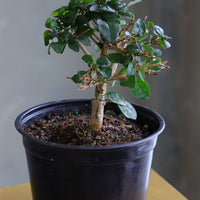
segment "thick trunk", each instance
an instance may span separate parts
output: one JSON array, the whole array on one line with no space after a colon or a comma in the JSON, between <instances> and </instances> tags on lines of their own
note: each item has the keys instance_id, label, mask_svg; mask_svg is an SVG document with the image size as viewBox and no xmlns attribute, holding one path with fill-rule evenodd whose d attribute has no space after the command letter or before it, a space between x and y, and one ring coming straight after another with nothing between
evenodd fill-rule
<instances>
[{"instance_id":1,"label":"thick trunk","mask_svg":"<svg viewBox=\"0 0 200 200\"><path fill-rule=\"evenodd\" d=\"M92 106L91 121L91 125L90 123L91 130L98 131L101 127L102 129L103 123L104 110L105 102L105 96L107 88L107 84L100 82L97 86L96 84L95 92L95 96L93 100L92 101ZM102 51L101 55L107 57L107 56L109 52L109 48L105 45L102 50ZM102 74L97 73L98 79L103 78L101 75ZM100 93L102 98L100 99L99 100Z\"/></svg>"},{"instance_id":2,"label":"thick trunk","mask_svg":"<svg viewBox=\"0 0 200 200\"><path fill-rule=\"evenodd\" d=\"M95 96L93 100L92 101L92 105L91 122L91 129L95 131L99 130L103 125L103 118L104 112L105 98L104 96L106 92L107 86L105 83L100 83L100 84L96 86L95 91ZM103 99L99 100L99 94L101 94L103 95Z\"/></svg>"}]
</instances>

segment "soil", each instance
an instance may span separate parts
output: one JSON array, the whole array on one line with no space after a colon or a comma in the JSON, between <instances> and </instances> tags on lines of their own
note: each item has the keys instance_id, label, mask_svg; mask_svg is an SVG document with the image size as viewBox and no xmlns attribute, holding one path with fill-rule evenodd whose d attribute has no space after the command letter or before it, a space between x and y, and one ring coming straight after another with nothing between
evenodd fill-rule
<instances>
[{"instance_id":1,"label":"soil","mask_svg":"<svg viewBox=\"0 0 200 200\"><path fill-rule=\"evenodd\" d=\"M105 115L102 129L94 132L90 130L90 114L78 114L76 111L75 113L61 114L50 114L46 115L43 119L36 119L33 123L28 126L24 127L25 132L39 139L51 142L62 144L72 145L95 146L100 146L120 144L126 143L142 139L148 135L147 126L141 127L132 120L130 120L124 117L115 117L111 115Z\"/></svg>"}]
</instances>

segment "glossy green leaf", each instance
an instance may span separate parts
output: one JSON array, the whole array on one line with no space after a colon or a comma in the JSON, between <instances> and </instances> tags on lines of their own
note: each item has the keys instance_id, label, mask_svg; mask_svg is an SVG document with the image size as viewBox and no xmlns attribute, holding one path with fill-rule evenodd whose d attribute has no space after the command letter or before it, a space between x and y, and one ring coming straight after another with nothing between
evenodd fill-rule
<instances>
[{"instance_id":1,"label":"glossy green leaf","mask_svg":"<svg viewBox=\"0 0 200 200\"><path fill-rule=\"evenodd\" d=\"M132 64L134 63L129 63L127 71L127 76L133 76L135 74L136 70L136 67Z\"/></svg>"},{"instance_id":2,"label":"glossy green leaf","mask_svg":"<svg viewBox=\"0 0 200 200\"><path fill-rule=\"evenodd\" d=\"M78 42L74 40L70 40L68 44L68 47L74 51L77 52L79 52L79 46Z\"/></svg>"},{"instance_id":3,"label":"glossy green leaf","mask_svg":"<svg viewBox=\"0 0 200 200\"><path fill-rule=\"evenodd\" d=\"M44 40L45 46L48 46L49 44L49 39L51 39L50 33L47 29L44 33Z\"/></svg>"},{"instance_id":4,"label":"glossy green leaf","mask_svg":"<svg viewBox=\"0 0 200 200\"><path fill-rule=\"evenodd\" d=\"M100 19L97 20L97 25L100 32L103 36L105 40L106 40L111 43L113 43L119 35L120 31L120 24L116 22L108 23Z\"/></svg>"},{"instance_id":5,"label":"glossy green leaf","mask_svg":"<svg viewBox=\"0 0 200 200\"><path fill-rule=\"evenodd\" d=\"M126 101L120 93L116 92L109 92L106 94L109 99L114 103L125 106L126 105Z\"/></svg>"},{"instance_id":6,"label":"glossy green leaf","mask_svg":"<svg viewBox=\"0 0 200 200\"><path fill-rule=\"evenodd\" d=\"M107 58L113 63L121 63L121 65L124 61L124 55L120 53L112 53L110 54L109 54Z\"/></svg>"},{"instance_id":7,"label":"glossy green leaf","mask_svg":"<svg viewBox=\"0 0 200 200\"><path fill-rule=\"evenodd\" d=\"M145 79L145 73L146 69L144 67L142 70L141 68L138 72L138 74L141 80L144 81Z\"/></svg>"},{"instance_id":8,"label":"glossy green leaf","mask_svg":"<svg viewBox=\"0 0 200 200\"><path fill-rule=\"evenodd\" d=\"M52 20L50 24L49 23L49 28L56 31L60 29L59 25L57 20Z\"/></svg>"},{"instance_id":9,"label":"glossy green leaf","mask_svg":"<svg viewBox=\"0 0 200 200\"><path fill-rule=\"evenodd\" d=\"M118 74L122 74L127 72L127 68L122 68L118 73Z\"/></svg>"},{"instance_id":10,"label":"glossy green leaf","mask_svg":"<svg viewBox=\"0 0 200 200\"><path fill-rule=\"evenodd\" d=\"M94 61L92 56L90 55L83 55L82 58L83 61L90 65L93 64Z\"/></svg>"},{"instance_id":11,"label":"glossy green leaf","mask_svg":"<svg viewBox=\"0 0 200 200\"><path fill-rule=\"evenodd\" d=\"M72 37L71 33L67 32L65 32L64 37L66 43L70 42L68 41L73 41L73 35Z\"/></svg>"},{"instance_id":12,"label":"glossy green leaf","mask_svg":"<svg viewBox=\"0 0 200 200\"><path fill-rule=\"evenodd\" d=\"M52 18L48 18L45 23L45 27L47 28L51 28L51 25L50 27L52 20L53 22Z\"/></svg>"},{"instance_id":13,"label":"glossy green leaf","mask_svg":"<svg viewBox=\"0 0 200 200\"><path fill-rule=\"evenodd\" d=\"M58 9L52 13L52 16L56 17L64 15L68 7L64 6L66 7L62 7Z\"/></svg>"},{"instance_id":14,"label":"glossy green leaf","mask_svg":"<svg viewBox=\"0 0 200 200\"><path fill-rule=\"evenodd\" d=\"M153 54L157 57L161 56L162 55L162 51L158 49L153 49Z\"/></svg>"},{"instance_id":15,"label":"glossy green leaf","mask_svg":"<svg viewBox=\"0 0 200 200\"><path fill-rule=\"evenodd\" d=\"M164 31L160 26L156 25L154 25L154 34L159 36L162 35L160 36L164 35Z\"/></svg>"},{"instance_id":16,"label":"glossy green leaf","mask_svg":"<svg viewBox=\"0 0 200 200\"><path fill-rule=\"evenodd\" d=\"M106 12L110 12L115 13L117 11L109 6L101 6L99 9L99 11Z\"/></svg>"},{"instance_id":17,"label":"glossy green leaf","mask_svg":"<svg viewBox=\"0 0 200 200\"><path fill-rule=\"evenodd\" d=\"M124 17L129 19L133 19L135 17L133 13L128 11L126 12L120 12L120 15Z\"/></svg>"},{"instance_id":18,"label":"glossy green leaf","mask_svg":"<svg viewBox=\"0 0 200 200\"><path fill-rule=\"evenodd\" d=\"M95 1L96 0L85 0L83 1L85 5L86 3L86 5L91 3Z\"/></svg>"},{"instance_id":19,"label":"glossy green leaf","mask_svg":"<svg viewBox=\"0 0 200 200\"><path fill-rule=\"evenodd\" d=\"M136 81L136 86L134 88L130 89L130 90L134 96L140 99L143 99L144 100L149 98L150 94L150 89L146 81L143 81L139 78L137 78Z\"/></svg>"},{"instance_id":20,"label":"glossy green leaf","mask_svg":"<svg viewBox=\"0 0 200 200\"><path fill-rule=\"evenodd\" d=\"M134 74L133 76L129 76L128 79L120 82L120 85L124 87L134 88L136 84L136 78Z\"/></svg>"},{"instance_id":21,"label":"glossy green leaf","mask_svg":"<svg viewBox=\"0 0 200 200\"><path fill-rule=\"evenodd\" d=\"M118 106L121 111L125 116L126 117L130 119L136 120L137 118L137 113L135 109L130 103L126 101L125 105L119 105L118 103Z\"/></svg>"},{"instance_id":22,"label":"glossy green leaf","mask_svg":"<svg viewBox=\"0 0 200 200\"><path fill-rule=\"evenodd\" d=\"M99 66L98 71L104 78L109 79L111 77L112 73L112 69L109 65L109 67L100 67Z\"/></svg>"},{"instance_id":23,"label":"glossy green leaf","mask_svg":"<svg viewBox=\"0 0 200 200\"><path fill-rule=\"evenodd\" d=\"M127 7L129 7L142 1L143 0L134 0L130 1L127 5Z\"/></svg>"},{"instance_id":24,"label":"glossy green leaf","mask_svg":"<svg viewBox=\"0 0 200 200\"><path fill-rule=\"evenodd\" d=\"M138 44L132 44L128 45L126 49L129 53L134 54L136 54L143 51L143 49L142 45Z\"/></svg>"},{"instance_id":25,"label":"glossy green leaf","mask_svg":"<svg viewBox=\"0 0 200 200\"><path fill-rule=\"evenodd\" d=\"M56 53L61 54L63 53L66 46L66 43L58 42L52 42L51 45L52 48Z\"/></svg>"},{"instance_id":26,"label":"glossy green leaf","mask_svg":"<svg viewBox=\"0 0 200 200\"><path fill-rule=\"evenodd\" d=\"M147 23L148 27L149 27L153 28L154 26L153 22L148 21Z\"/></svg>"},{"instance_id":27,"label":"glossy green leaf","mask_svg":"<svg viewBox=\"0 0 200 200\"><path fill-rule=\"evenodd\" d=\"M110 65L110 63L108 59L104 56L100 56L96 61L97 65L102 66L100 67L105 67Z\"/></svg>"},{"instance_id":28,"label":"glossy green leaf","mask_svg":"<svg viewBox=\"0 0 200 200\"><path fill-rule=\"evenodd\" d=\"M171 46L171 44L166 40L164 40L164 43L166 48L170 48Z\"/></svg>"},{"instance_id":29,"label":"glossy green leaf","mask_svg":"<svg viewBox=\"0 0 200 200\"><path fill-rule=\"evenodd\" d=\"M72 79L75 83L79 84L82 83L81 76L86 74L89 72L87 71L78 71L78 73L72 77Z\"/></svg>"},{"instance_id":30,"label":"glossy green leaf","mask_svg":"<svg viewBox=\"0 0 200 200\"><path fill-rule=\"evenodd\" d=\"M77 74L72 77L72 80L77 84L83 83L81 82L83 81L79 78L81 77L80 73Z\"/></svg>"},{"instance_id":31,"label":"glossy green leaf","mask_svg":"<svg viewBox=\"0 0 200 200\"><path fill-rule=\"evenodd\" d=\"M146 29L146 26L144 20L142 20L141 18L137 20L134 25L134 32L136 36L141 36L145 33Z\"/></svg>"}]
</instances>

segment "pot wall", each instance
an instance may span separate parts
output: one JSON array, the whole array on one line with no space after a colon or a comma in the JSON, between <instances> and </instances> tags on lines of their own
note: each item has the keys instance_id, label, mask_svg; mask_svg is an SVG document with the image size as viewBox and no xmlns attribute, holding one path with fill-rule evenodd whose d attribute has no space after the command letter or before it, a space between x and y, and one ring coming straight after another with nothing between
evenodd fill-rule
<instances>
[{"instance_id":1,"label":"pot wall","mask_svg":"<svg viewBox=\"0 0 200 200\"><path fill-rule=\"evenodd\" d=\"M152 135L142 140L126 144L112 146L98 147L91 147L69 146L41 141L26 134L23 130L24 124L30 123L35 117L42 116L49 112L63 112L76 111L80 112L90 109L90 100L77 100L75 101L65 101L53 102L37 106L21 114L16 121L16 127L23 136L23 141L26 153L28 163L31 186L34 200L53 200L57 199L62 200L66 199L73 200L145 200L146 196L152 160L153 152L158 136L164 128L164 121L158 114L151 110L137 105L135 107L138 113L138 121L149 125L151 129ZM108 104L107 109L113 108L113 104Z\"/></svg>"}]
</instances>

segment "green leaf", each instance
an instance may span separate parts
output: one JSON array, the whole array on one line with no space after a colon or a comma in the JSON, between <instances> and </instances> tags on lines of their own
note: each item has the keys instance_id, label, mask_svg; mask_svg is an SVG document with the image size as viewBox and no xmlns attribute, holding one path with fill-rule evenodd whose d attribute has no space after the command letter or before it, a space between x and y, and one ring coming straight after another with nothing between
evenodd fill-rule
<instances>
[{"instance_id":1,"label":"green leaf","mask_svg":"<svg viewBox=\"0 0 200 200\"><path fill-rule=\"evenodd\" d=\"M139 64L140 65L142 65L142 61L140 57L139 56L135 56L133 59L133 64L135 62Z\"/></svg>"},{"instance_id":2,"label":"green leaf","mask_svg":"<svg viewBox=\"0 0 200 200\"><path fill-rule=\"evenodd\" d=\"M130 89L131 93L136 97L140 99L145 100L149 98L150 94L150 89L146 81L143 81L139 78L137 78L136 81L136 86L134 88Z\"/></svg>"},{"instance_id":3,"label":"green leaf","mask_svg":"<svg viewBox=\"0 0 200 200\"><path fill-rule=\"evenodd\" d=\"M65 42L68 43L69 41L73 41L73 35L72 37L71 33L67 32L66 31L64 36L65 38Z\"/></svg>"},{"instance_id":4,"label":"green leaf","mask_svg":"<svg viewBox=\"0 0 200 200\"><path fill-rule=\"evenodd\" d=\"M66 11L68 7L64 6L66 7L62 7L58 9L52 13L52 16L57 17L65 14Z\"/></svg>"},{"instance_id":5,"label":"green leaf","mask_svg":"<svg viewBox=\"0 0 200 200\"><path fill-rule=\"evenodd\" d=\"M127 7L129 7L133 5L141 2L143 0L134 0L130 1L127 5Z\"/></svg>"},{"instance_id":6,"label":"green leaf","mask_svg":"<svg viewBox=\"0 0 200 200\"><path fill-rule=\"evenodd\" d=\"M146 69L144 67L142 70L141 68L138 72L138 74L141 80L144 81L145 79L145 73Z\"/></svg>"},{"instance_id":7,"label":"green leaf","mask_svg":"<svg viewBox=\"0 0 200 200\"><path fill-rule=\"evenodd\" d=\"M48 28L49 28L56 31L60 29L58 28L60 28L57 20L52 20L51 23L50 23Z\"/></svg>"},{"instance_id":8,"label":"green leaf","mask_svg":"<svg viewBox=\"0 0 200 200\"><path fill-rule=\"evenodd\" d=\"M120 93L116 92L109 92L106 94L109 99L114 103L118 104L119 105L125 106L126 105L126 101Z\"/></svg>"},{"instance_id":9,"label":"green leaf","mask_svg":"<svg viewBox=\"0 0 200 200\"><path fill-rule=\"evenodd\" d=\"M160 35L163 36L164 35L164 31L160 26L156 25L154 25L154 34L160 36Z\"/></svg>"},{"instance_id":10,"label":"green leaf","mask_svg":"<svg viewBox=\"0 0 200 200\"><path fill-rule=\"evenodd\" d=\"M166 40L164 40L164 43L166 48L170 48L171 46L171 44Z\"/></svg>"},{"instance_id":11,"label":"green leaf","mask_svg":"<svg viewBox=\"0 0 200 200\"><path fill-rule=\"evenodd\" d=\"M134 25L134 32L136 36L141 36L145 33L146 29L146 26L144 21L140 18L140 19L137 20Z\"/></svg>"},{"instance_id":12,"label":"green leaf","mask_svg":"<svg viewBox=\"0 0 200 200\"><path fill-rule=\"evenodd\" d=\"M80 79L82 75L84 75L88 73L88 71L78 71L78 73L72 77L72 79L75 83L79 84L82 83L82 80Z\"/></svg>"},{"instance_id":13,"label":"green leaf","mask_svg":"<svg viewBox=\"0 0 200 200\"><path fill-rule=\"evenodd\" d=\"M129 53L134 54L136 54L143 51L143 49L142 45L138 44L132 44L128 45L126 49Z\"/></svg>"},{"instance_id":14,"label":"green leaf","mask_svg":"<svg viewBox=\"0 0 200 200\"><path fill-rule=\"evenodd\" d=\"M84 4L86 5L95 1L96 0L84 0Z\"/></svg>"},{"instance_id":15,"label":"green leaf","mask_svg":"<svg viewBox=\"0 0 200 200\"><path fill-rule=\"evenodd\" d=\"M110 63L108 59L104 56L100 56L96 61L97 65L102 66L100 67L105 67L110 65Z\"/></svg>"},{"instance_id":16,"label":"green leaf","mask_svg":"<svg viewBox=\"0 0 200 200\"><path fill-rule=\"evenodd\" d=\"M100 19L97 20L97 25L100 32L103 36L105 40L106 40L111 43L113 43L119 35L120 31L120 24L116 22L108 23Z\"/></svg>"},{"instance_id":17,"label":"green leaf","mask_svg":"<svg viewBox=\"0 0 200 200\"><path fill-rule=\"evenodd\" d=\"M77 84L83 83L82 82L81 78L80 80L81 75L79 71L78 74L74 75L72 78L73 81Z\"/></svg>"},{"instance_id":18,"label":"green leaf","mask_svg":"<svg viewBox=\"0 0 200 200\"><path fill-rule=\"evenodd\" d=\"M85 62L90 65L93 64L94 61L92 56L90 55L84 55L83 57L82 55L82 60Z\"/></svg>"},{"instance_id":19,"label":"green leaf","mask_svg":"<svg viewBox=\"0 0 200 200\"><path fill-rule=\"evenodd\" d=\"M53 42L52 41L51 46L56 53L61 54L63 53L66 46L66 43L60 42Z\"/></svg>"},{"instance_id":20,"label":"green leaf","mask_svg":"<svg viewBox=\"0 0 200 200\"><path fill-rule=\"evenodd\" d=\"M99 11L106 12L110 12L115 13L117 11L109 6L101 6L99 9Z\"/></svg>"},{"instance_id":21,"label":"green leaf","mask_svg":"<svg viewBox=\"0 0 200 200\"><path fill-rule=\"evenodd\" d=\"M133 76L129 76L128 79L120 82L120 85L124 87L134 88L136 84L136 78L134 74Z\"/></svg>"},{"instance_id":22,"label":"green leaf","mask_svg":"<svg viewBox=\"0 0 200 200\"><path fill-rule=\"evenodd\" d=\"M129 63L127 71L127 76L131 76L135 74L136 70L136 67L132 64L134 63Z\"/></svg>"},{"instance_id":23,"label":"green leaf","mask_svg":"<svg viewBox=\"0 0 200 200\"><path fill-rule=\"evenodd\" d=\"M148 21L147 23L148 27L149 27L153 28L154 26L153 22Z\"/></svg>"},{"instance_id":24,"label":"green leaf","mask_svg":"<svg viewBox=\"0 0 200 200\"><path fill-rule=\"evenodd\" d=\"M48 46L49 44L49 39L51 39L50 34L50 33L47 29L44 33L44 40L45 46Z\"/></svg>"},{"instance_id":25,"label":"green leaf","mask_svg":"<svg viewBox=\"0 0 200 200\"><path fill-rule=\"evenodd\" d=\"M124 17L129 19L133 19L135 17L133 13L128 11L129 12L120 12L119 14Z\"/></svg>"},{"instance_id":26,"label":"green leaf","mask_svg":"<svg viewBox=\"0 0 200 200\"><path fill-rule=\"evenodd\" d=\"M74 51L77 52L79 52L79 45L77 41L73 40L69 40L68 47Z\"/></svg>"},{"instance_id":27,"label":"green leaf","mask_svg":"<svg viewBox=\"0 0 200 200\"><path fill-rule=\"evenodd\" d=\"M111 53L113 54L109 54L107 58L113 63L121 63L121 65L124 61L124 55L120 53Z\"/></svg>"},{"instance_id":28,"label":"green leaf","mask_svg":"<svg viewBox=\"0 0 200 200\"><path fill-rule=\"evenodd\" d=\"M89 10L93 12L95 12L99 11L99 5L95 4L91 6Z\"/></svg>"},{"instance_id":29,"label":"green leaf","mask_svg":"<svg viewBox=\"0 0 200 200\"><path fill-rule=\"evenodd\" d=\"M121 111L125 116L126 117L130 119L136 120L137 118L137 113L134 107L128 102L126 102L125 105L119 105L118 103L118 106Z\"/></svg>"},{"instance_id":30,"label":"green leaf","mask_svg":"<svg viewBox=\"0 0 200 200\"><path fill-rule=\"evenodd\" d=\"M79 15L76 17L75 24L79 26L80 26L87 23L89 20L88 18L83 15Z\"/></svg>"},{"instance_id":31,"label":"green leaf","mask_svg":"<svg viewBox=\"0 0 200 200\"><path fill-rule=\"evenodd\" d=\"M108 67L99 67L98 70L99 72L104 78L109 79L112 75L112 69L109 65Z\"/></svg>"},{"instance_id":32,"label":"green leaf","mask_svg":"<svg viewBox=\"0 0 200 200\"><path fill-rule=\"evenodd\" d=\"M52 20L53 22L52 18L48 18L45 23L45 27L47 28L51 28L51 25L50 27Z\"/></svg>"},{"instance_id":33,"label":"green leaf","mask_svg":"<svg viewBox=\"0 0 200 200\"><path fill-rule=\"evenodd\" d=\"M153 54L157 57L161 56L162 55L162 51L158 49L153 49Z\"/></svg>"},{"instance_id":34,"label":"green leaf","mask_svg":"<svg viewBox=\"0 0 200 200\"><path fill-rule=\"evenodd\" d=\"M122 68L118 73L118 74L122 74L127 72L127 68Z\"/></svg>"},{"instance_id":35,"label":"green leaf","mask_svg":"<svg viewBox=\"0 0 200 200\"><path fill-rule=\"evenodd\" d=\"M130 32L126 31L125 34L125 35L134 39L135 39Z\"/></svg>"}]
</instances>

